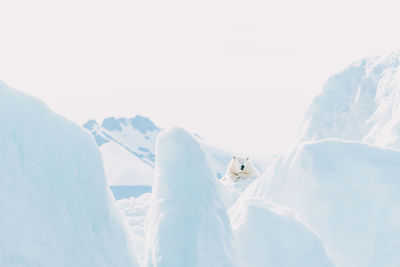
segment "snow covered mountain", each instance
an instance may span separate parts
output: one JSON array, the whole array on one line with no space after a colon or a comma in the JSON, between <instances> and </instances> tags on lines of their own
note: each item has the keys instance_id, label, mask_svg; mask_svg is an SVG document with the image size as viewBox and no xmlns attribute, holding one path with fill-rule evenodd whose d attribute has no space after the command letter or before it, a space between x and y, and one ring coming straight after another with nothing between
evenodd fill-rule
<instances>
[{"instance_id":1,"label":"snow covered mountain","mask_svg":"<svg viewBox=\"0 0 400 267\"><path fill-rule=\"evenodd\" d=\"M142 185L151 186L153 181L153 171L155 159L154 150L154 146L156 138L160 131L148 118L137 116L131 119L120 118L118 119L112 117L104 119L101 125L94 120L90 120L82 126L91 132L102 152L105 170L109 185Z\"/></svg>"},{"instance_id":2,"label":"snow covered mountain","mask_svg":"<svg viewBox=\"0 0 400 267\"><path fill-rule=\"evenodd\" d=\"M83 267L114 266L127 267L138 266L132 244L123 219L107 186L100 153L91 136L80 127L52 112L39 100L12 89L0 82L0 239L0 267L60 266Z\"/></svg>"},{"instance_id":3,"label":"snow covered mountain","mask_svg":"<svg viewBox=\"0 0 400 267\"><path fill-rule=\"evenodd\" d=\"M100 126L96 121L90 120L84 124L85 128L91 131L97 143L100 147L104 144L111 142L118 144L137 157L147 165L154 168L155 155L154 154L154 146L156 138L160 131L161 130L152 123L147 117L137 116L131 119L121 118L117 119L113 117L105 118Z\"/></svg>"},{"instance_id":4,"label":"snow covered mountain","mask_svg":"<svg viewBox=\"0 0 400 267\"><path fill-rule=\"evenodd\" d=\"M400 51L384 56L376 56L357 61L341 72L328 79L321 92L313 101L308 110L303 123L300 141L319 140L326 138L337 138L345 140L357 140L376 145L387 147L400 148Z\"/></svg>"}]
</instances>

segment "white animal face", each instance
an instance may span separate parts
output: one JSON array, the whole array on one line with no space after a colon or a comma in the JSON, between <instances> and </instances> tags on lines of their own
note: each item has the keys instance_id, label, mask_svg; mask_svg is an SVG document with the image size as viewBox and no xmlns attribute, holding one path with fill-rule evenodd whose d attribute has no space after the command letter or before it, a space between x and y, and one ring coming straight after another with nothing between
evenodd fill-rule
<instances>
[{"instance_id":1,"label":"white animal face","mask_svg":"<svg viewBox=\"0 0 400 267\"><path fill-rule=\"evenodd\" d=\"M233 156L232 161L232 166L235 173L237 173L246 172L247 168L248 167L250 163L248 162L249 158L245 158L241 157Z\"/></svg>"}]
</instances>

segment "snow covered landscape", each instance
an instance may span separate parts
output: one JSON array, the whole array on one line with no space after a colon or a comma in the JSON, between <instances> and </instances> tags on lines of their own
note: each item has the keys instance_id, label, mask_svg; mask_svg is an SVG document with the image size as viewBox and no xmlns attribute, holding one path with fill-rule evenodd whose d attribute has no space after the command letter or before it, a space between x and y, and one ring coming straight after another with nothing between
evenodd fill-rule
<instances>
[{"instance_id":1,"label":"snow covered landscape","mask_svg":"<svg viewBox=\"0 0 400 267\"><path fill-rule=\"evenodd\" d=\"M400 2L396 0L365 1L361 0L318 1L212 0L193 1L177 0L0 0L0 267L400 267L400 37L398 33Z\"/></svg>"},{"instance_id":2,"label":"snow covered landscape","mask_svg":"<svg viewBox=\"0 0 400 267\"><path fill-rule=\"evenodd\" d=\"M400 53L393 53L385 56L368 58L356 62L330 78L308 108L296 145L288 152L276 157L272 163L265 161L264 167L256 165L263 174L257 179L241 180L235 183L219 181L232 157L229 153L208 144L198 135L177 127L161 130L147 118L139 116L129 119L109 117L99 124L91 119L81 127L50 111L41 101L10 88L5 83L0 83L0 170L1 178L0 211L2 216L0 222L0 266L242 266L246 267L279 266L395 267L400 264L400 146ZM146 186L151 189L117 200L109 188L115 186Z\"/></svg>"}]
</instances>

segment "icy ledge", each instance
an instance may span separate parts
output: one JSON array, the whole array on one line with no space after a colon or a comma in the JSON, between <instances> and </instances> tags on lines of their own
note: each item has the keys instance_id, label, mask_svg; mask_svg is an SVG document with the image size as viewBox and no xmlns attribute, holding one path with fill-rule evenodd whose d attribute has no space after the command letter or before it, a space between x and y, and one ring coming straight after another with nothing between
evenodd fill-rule
<instances>
[{"instance_id":1,"label":"icy ledge","mask_svg":"<svg viewBox=\"0 0 400 267\"><path fill-rule=\"evenodd\" d=\"M244 194L248 196L256 196L289 207L297 212L301 220L305 222L321 236L330 252L336 265L342 267L367 266L377 266L382 267L399 266L400 262L399 254L400 242L400 208L400 151L376 147L356 142L329 139L321 141L301 144L286 156L279 159L260 180L257 184L252 184Z\"/></svg>"},{"instance_id":2,"label":"icy ledge","mask_svg":"<svg viewBox=\"0 0 400 267\"><path fill-rule=\"evenodd\" d=\"M106 184L100 153L94 141L84 130L50 111L43 103L31 97L9 88L0 81L0 230L0 267L33 266L93 267L106 266L127 267L138 266L123 220Z\"/></svg>"},{"instance_id":3,"label":"icy ledge","mask_svg":"<svg viewBox=\"0 0 400 267\"><path fill-rule=\"evenodd\" d=\"M235 245L240 261L240 266L245 267L311 267L333 267L334 265L323 243L316 233L312 231L310 227L299 221L295 213L290 209L259 198L249 197L243 197L231 208L229 213L231 218Z\"/></svg>"},{"instance_id":4,"label":"icy ledge","mask_svg":"<svg viewBox=\"0 0 400 267\"><path fill-rule=\"evenodd\" d=\"M184 266L236 266L233 252L231 227L226 210L220 198L216 180L201 147L194 137L181 128L172 128L161 133L156 144L156 174L153 190L152 203L146 221L147 266L169 267Z\"/></svg>"}]
</instances>

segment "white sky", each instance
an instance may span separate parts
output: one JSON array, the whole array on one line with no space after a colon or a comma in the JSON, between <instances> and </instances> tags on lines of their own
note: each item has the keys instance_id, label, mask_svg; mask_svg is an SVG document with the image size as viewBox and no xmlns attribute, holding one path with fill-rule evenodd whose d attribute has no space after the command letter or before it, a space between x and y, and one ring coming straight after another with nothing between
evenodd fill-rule
<instances>
[{"instance_id":1,"label":"white sky","mask_svg":"<svg viewBox=\"0 0 400 267\"><path fill-rule=\"evenodd\" d=\"M204 0L200 1L180 0L114 0L106 1L72 0L68 1L42 0L0 0L0 80L41 99L56 112L80 124L91 118L99 119L108 116L133 116L137 114L148 116L161 127L180 125L198 133L211 143L242 153L271 153L285 151L293 143L306 106L328 77L358 58L400 49L400 5L395 1L366 1L338 0L334 1L292 0L269 1L261 0Z\"/></svg>"}]
</instances>

